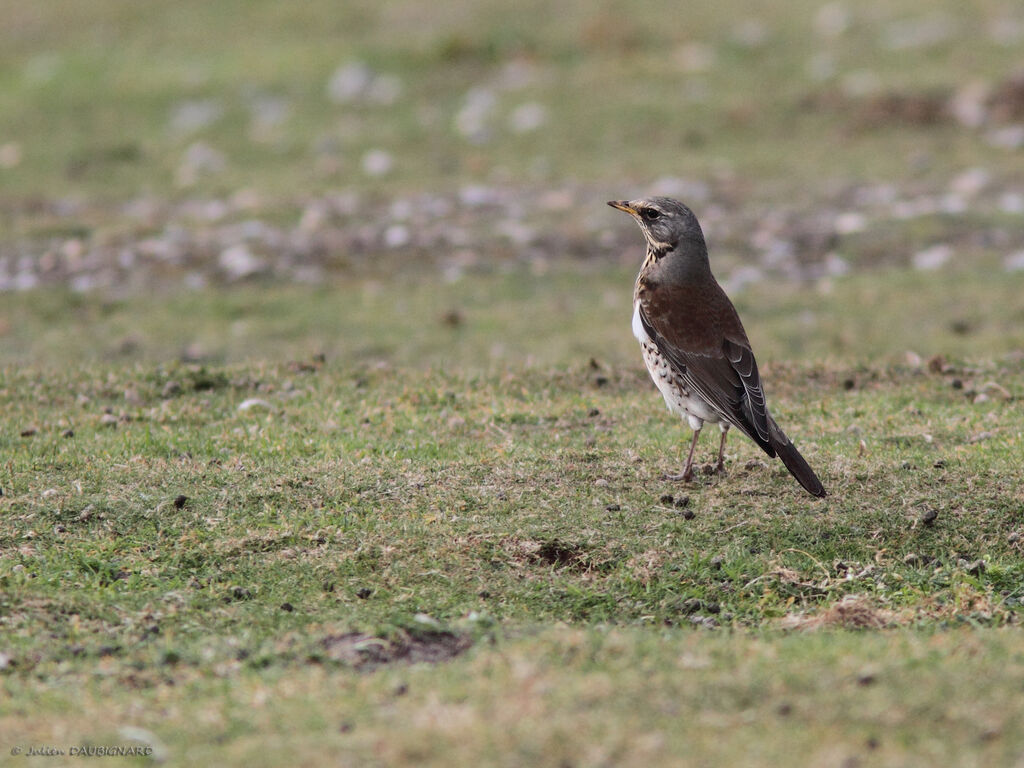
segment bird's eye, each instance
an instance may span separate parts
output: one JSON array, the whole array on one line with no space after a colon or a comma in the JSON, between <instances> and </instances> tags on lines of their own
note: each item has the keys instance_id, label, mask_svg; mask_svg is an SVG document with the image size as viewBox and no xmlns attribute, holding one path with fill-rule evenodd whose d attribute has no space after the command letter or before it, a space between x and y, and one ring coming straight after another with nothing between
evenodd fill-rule
<instances>
[{"instance_id":1,"label":"bird's eye","mask_svg":"<svg viewBox=\"0 0 1024 768\"><path fill-rule=\"evenodd\" d=\"M649 221L653 221L659 219L661 215L660 212L652 208L647 208L642 211L642 215L645 220Z\"/></svg>"}]
</instances>

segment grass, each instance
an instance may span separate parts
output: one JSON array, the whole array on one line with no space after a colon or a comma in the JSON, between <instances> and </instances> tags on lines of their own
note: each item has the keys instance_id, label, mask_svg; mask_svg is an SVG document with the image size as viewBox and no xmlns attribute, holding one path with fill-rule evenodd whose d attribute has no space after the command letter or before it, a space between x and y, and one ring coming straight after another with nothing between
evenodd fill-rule
<instances>
[{"instance_id":1,"label":"grass","mask_svg":"<svg viewBox=\"0 0 1024 768\"><path fill-rule=\"evenodd\" d=\"M255 282L220 290L155 290L146 294L103 297L56 290L8 294L0 311L0 355L11 364L57 366L64 364L159 362L194 357L216 363L307 360L320 353L342 365L378 365L490 372L508 368L580 365L592 359L617 366L636 365L635 342L627 329L635 268L557 264L540 277L524 269L475 272L452 284L417 270L393 278L341 279L316 288ZM970 361L997 358L1021 349L1024 339L1024 306L1020 303L1024 274L1004 272L991 256L981 253L966 264L934 273L890 269L805 285L768 278L733 295L760 361L805 360L849 365L905 361L908 350L926 359L939 354Z\"/></svg>"},{"instance_id":2,"label":"grass","mask_svg":"<svg viewBox=\"0 0 1024 768\"><path fill-rule=\"evenodd\" d=\"M989 146L981 134L947 124L859 130L857 113L810 110L807 99L841 90L846 76L877 81L880 89L914 94L954 89L972 80L999 82L1019 66L1015 45L996 42L988 31L1015 16L1001 3L870 2L850 8L846 31L835 39L816 31L820 3L801 0L784 7L727 2L708 9L689 8L681 21L672 3L652 2L636 9L572 0L509 8L498 2L458 4L428 12L417 2L313 2L285 10L276 2L186 2L154 8L118 0L89 5L63 0L41 6L7 3L0 44L0 142L17 142L22 162L0 171L0 183L18 232L31 231L35 217L30 201L49 196L110 203L139 196L226 195L245 187L270 196L269 210L339 187L390 193L397 190L447 188L473 181L560 184L568 179L648 181L666 175L702 178L723 174L741 180L774 181L790 196L828 179L940 178L979 162L1011 180L1022 171L1018 154ZM326 86L337 67L355 60L400 79L402 90L393 104L332 104ZM492 88L496 101L485 144L468 141L452 128L470 89ZM931 45L894 50L888 43L893 26L939 17L953 32ZM198 140L225 154L226 169L182 185L178 170L187 147ZM530 101L544 105L549 119L541 130L519 134L507 126L514 109ZM195 101L214 101L218 117L192 130L173 128L177 108ZM360 159L374 147L394 155L394 171L383 179L363 176ZM280 121L265 125L255 116L262 98L279 98L288 106ZM531 75L519 85L502 85L509 62L527 66ZM820 80L811 74L812 62L823 57L835 70ZM711 54L688 65L694 44Z\"/></svg>"},{"instance_id":3,"label":"grass","mask_svg":"<svg viewBox=\"0 0 1024 768\"><path fill-rule=\"evenodd\" d=\"M685 9L659 0L628 7L604 3L451 4L440 10L415 2L184 2L147 7L123 0L5 4L0 32L0 275L42 275L42 287L3 294L0 311L0 764L27 764L29 748L59 750L47 764L78 764L71 747L143 746L126 764L321 765L1018 765L1023 757L1021 620L1024 592L1023 273L1004 266L1021 246L1013 199L1024 158L943 114L931 121L884 114L857 86L875 78L879 92L942 100L973 82L1002 83L1019 63L1018 47L992 33L1022 20L1006 3L868 2L850 6L841 35L820 31L842 6L721 3ZM601 201L668 176L704 182L713 264L726 281L757 259L764 275L733 295L756 349L773 413L822 477L831 496L815 501L748 440L730 438L726 475L673 484L690 432L665 412L627 327L639 237L624 264ZM304 245L279 254L277 244L312 227L323 277L317 286L255 278L225 287L209 261L239 242L274 264L303 266ZM398 220L456 230L438 246L372 251L394 201L415 206L434 193L449 213ZM332 103L326 85L337 67L356 60L400 82L394 103ZM844 258L850 274L800 283L783 280L763 252L781 243L810 264L827 250ZM473 87L496 98L482 135L467 139L453 127ZM225 165L190 176L181 167L196 142L220 153ZM946 244L954 256L938 270L908 270L913 253ZM934 212L907 216L852 198L886 193ZM469 183L501 188L501 206L453 203ZM316 229L316 203L355 194L359 205ZM224 233L239 219L281 228L267 243ZM513 130L514 110L535 101L548 119L538 131ZM109 290L78 291L82 267L120 275ZM386 149L395 165L381 177L363 172L364 154ZM180 109L198 105L214 116L204 126L174 127ZM906 48L891 39L929 26L949 33ZM853 211L866 219L822 245L839 213ZM163 241L186 243L177 264L160 262ZM257 117L267 103L284 109L279 123ZM153 257L120 258L145 239ZM521 248L513 236L524 223L537 235ZM443 271L456 247L467 269ZM706 435L698 458L710 460L716 441Z\"/></svg>"},{"instance_id":4,"label":"grass","mask_svg":"<svg viewBox=\"0 0 1024 768\"><path fill-rule=\"evenodd\" d=\"M219 760L274 765L286 754L313 765L326 748L360 763L443 762L458 754L471 762L670 762L683 744L709 760L771 765L803 744L809 765L858 754L911 765L945 751L967 763L1020 751L1011 708L1021 669L1015 630L1023 597L1020 413L1003 395L1022 390L1024 369L995 317L977 322L971 362L951 355L962 333L920 353L950 355L941 371L906 363L812 362L816 353L763 365L773 410L823 477L832 496L816 502L747 441L732 439L727 477L703 476L688 489L660 478L677 467L686 430L666 415L633 356L613 342L594 366L578 335L601 312L580 299L579 316L548 330L553 350L526 367L488 358L474 366L465 349L429 347L417 363L415 324L444 306L412 290L406 333L364 327L371 354L334 348L327 360L282 357L277 338L222 355L238 362L158 363L179 342L143 327L132 358L55 363L70 342L104 335L112 318L139 316L130 302L109 311L84 298L75 336L39 349L37 366L8 367L0 380L0 482L5 688L15 706L0 721L4 744L125 742L120 726L141 727L178 764ZM561 288L555 280L510 276L499 290L521 318L548 317ZM278 324L311 339L309 304L270 289L263 311L279 305ZM790 312L751 303L756 336L784 341ZM873 285L879 306L890 306L909 280L929 280L928 296L942 296L941 279L917 274ZM863 300L863 282L839 280L827 298L835 308ZM496 338L495 328L472 329L477 310L468 303L463 340L471 351ZM366 307L340 300L333 322L357 329ZM518 346L537 330L523 319L504 328ZM222 325L211 298L185 314ZM474 647L440 666L407 665L400 659L444 657ZM254 296L242 293L216 304L229 317ZM88 712L117 711L98 732ZM49 313L45 297L33 306L42 328ZM735 726L740 732L724 746L717 733ZM459 294L489 301L482 285Z\"/></svg>"},{"instance_id":5,"label":"grass","mask_svg":"<svg viewBox=\"0 0 1024 768\"><path fill-rule=\"evenodd\" d=\"M203 677L177 667L162 672L177 683L172 697L166 685L110 696L122 687L108 676L56 697L65 713L56 728L29 725L20 743L59 741L98 730L80 714L102 708L106 722L95 738L119 743L118 727L125 722L162 735L157 745L181 764L212 762L313 765L335 760L354 765L446 765L452 762L552 766L571 764L690 765L727 763L746 766L853 763L918 766L952 762L958 765L1013 764L1023 746L1019 729L1022 661L1016 632L965 629L925 635L901 632L873 634L825 633L767 637L621 628L598 630L562 628L501 640L499 650L463 656L444 665L391 668L369 675L345 675L317 664L255 673L224 670ZM188 731L166 728L167 716L189 723ZM32 706L54 707L54 696L39 699L32 691Z\"/></svg>"}]
</instances>

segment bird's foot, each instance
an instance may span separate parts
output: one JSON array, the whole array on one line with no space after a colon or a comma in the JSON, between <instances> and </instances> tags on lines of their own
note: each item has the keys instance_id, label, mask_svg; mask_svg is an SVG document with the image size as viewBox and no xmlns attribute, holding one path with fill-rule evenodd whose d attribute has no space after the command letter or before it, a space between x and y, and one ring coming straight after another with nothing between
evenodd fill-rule
<instances>
[{"instance_id":1,"label":"bird's foot","mask_svg":"<svg viewBox=\"0 0 1024 768\"><path fill-rule=\"evenodd\" d=\"M712 468L712 474L721 475L726 474L726 470L725 466L724 461L720 461Z\"/></svg>"},{"instance_id":2,"label":"bird's foot","mask_svg":"<svg viewBox=\"0 0 1024 768\"><path fill-rule=\"evenodd\" d=\"M693 481L693 467L687 467L683 472L676 474L672 474L666 473L662 475L662 479L664 480L688 483Z\"/></svg>"}]
</instances>

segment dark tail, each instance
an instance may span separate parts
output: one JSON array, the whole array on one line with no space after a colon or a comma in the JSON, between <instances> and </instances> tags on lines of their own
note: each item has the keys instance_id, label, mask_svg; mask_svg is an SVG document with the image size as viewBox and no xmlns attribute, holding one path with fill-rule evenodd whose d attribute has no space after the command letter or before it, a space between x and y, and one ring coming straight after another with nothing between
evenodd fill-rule
<instances>
[{"instance_id":1,"label":"dark tail","mask_svg":"<svg viewBox=\"0 0 1024 768\"><path fill-rule=\"evenodd\" d=\"M777 443L772 446L779 457L790 472L802 486L806 490L811 494L817 497L823 497L828 494L819 479L792 442L787 439L784 443Z\"/></svg>"}]
</instances>

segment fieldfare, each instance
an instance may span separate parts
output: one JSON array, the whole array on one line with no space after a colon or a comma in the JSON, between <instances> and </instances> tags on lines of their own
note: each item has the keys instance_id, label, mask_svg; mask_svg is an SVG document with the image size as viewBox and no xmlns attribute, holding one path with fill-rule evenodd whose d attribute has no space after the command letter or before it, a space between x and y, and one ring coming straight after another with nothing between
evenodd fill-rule
<instances>
[{"instance_id":1,"label":"fieldfare","mask_svg":"<svg viewBox=\"0 0 1024 768\"><path fill-rule=\"evenodd\" d=\"M723 472L725 444L729 427L736 426L772 457L778 456L801 485L814 496L823 497L827 493L817 476L769 413L755 358L737 311L711 272L704 236L695 214L680 202L663 196L629 201L612 201L607 204L629 214L638 222L647 243L646 256L635 283L632 328L641 345L646 366L671 411L686 419L694 433L682 474L671 478L692 481L694 449L704 423L718 424L721 434L716 471Z\"/></svg>"}]
</instances>

